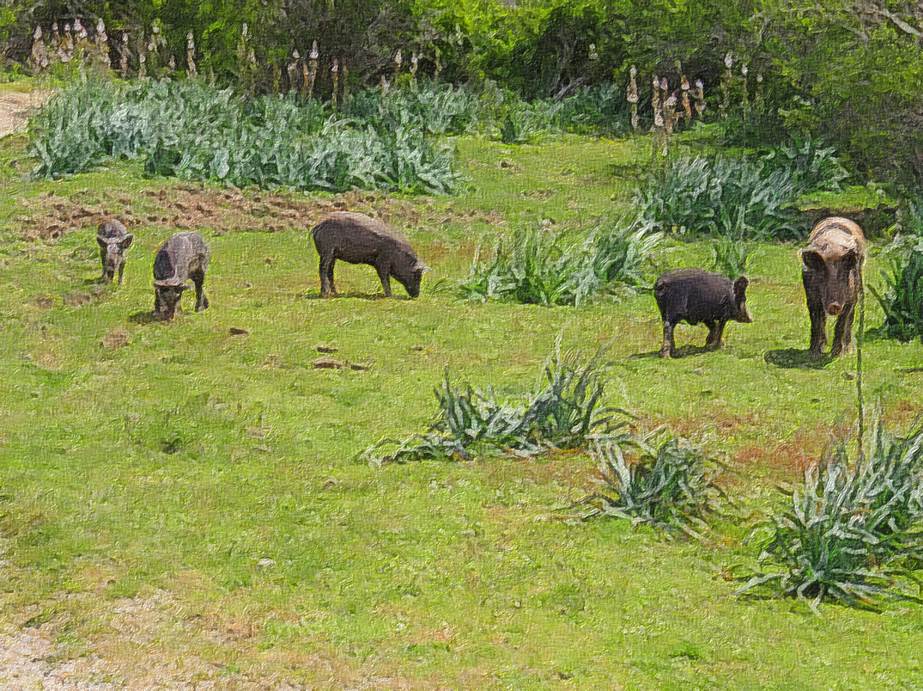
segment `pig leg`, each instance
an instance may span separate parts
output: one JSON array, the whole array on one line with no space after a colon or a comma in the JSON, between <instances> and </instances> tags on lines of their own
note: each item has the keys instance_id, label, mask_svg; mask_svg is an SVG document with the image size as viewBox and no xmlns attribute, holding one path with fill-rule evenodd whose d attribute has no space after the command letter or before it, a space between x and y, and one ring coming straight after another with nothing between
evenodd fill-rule
<instances>
[{"instance_id":1,"label":"pig leg","mask_svg":"<svg viewBox=\"0 0 923 691\"><path fill-rule=\"evenodd\" d=\"M335 258L333 254L328 255L323 255L320 260L319 269L321 285L321 296L327 298L336 294L333 285L333 269L335 262Z\"/></svg>"},{"instance_id":2,"label":"pig leg","mask_svg":"<svg viewBox=\"0 0 923 691\"><path fill-rule=\"evenodd\" d=\"M726 323L724 320L716 322L705 322L709 329L709 334L706 343L706 348L714 350L720 349L722 346L723 331L725 327Z\"/></svg>"},{"instance_id":3,"label":"pig leg","mask_svg":"<svg viewBox=\"0 0 923 691\"><path fill-rule=\"evenodd\" d=\"M811 330L810 353L815 356L820 356L827 341L826 334L826 314L822 305L809 303L809 310L811 322Z\"/></svg>"},{"instance_id":4,"label":"pig leg","mask_svg":"<svg viewBox=\"0 0 923 691\"><path fill-rule=\"evenodd\" d=\"M673 334L674 324L666 320L665 319L663 327L663 344L660 353L660 357L665 358L671 358L675 349L675 344Z\"/></svg>"},{"instance_id":5,"label":"pig leg","mask_svg":"<svg viewBox=\"0 0 923 691\"><path fill-rule=\"evenodd\" d=\"M390 267L385 264L376 264L376 268L384 291L384 295L387 299L391 297L390 276Z\"/></svg>"},{"instance_id":6,"label":"pig leg","mask_svg":"<svg viewBox=\"0 0 923 691\"><path fill-rule=\"evenodd\" d=\"M118 285L122 286L123 282L124 269L125 265L124 262L119 266L118 281Z\"/></svg>"},{"instance_id":7,"label":"pig leg","mask_svg":"<svg viewBox=\"0 0 923 691\"><path fill-rule=\"evenodd\" d=\"M852 337L852 328L855 312L855 305L847 305L843 312L839 316L835 325L833 345L831 351L831 355L835 357L851 349Z\"/></svg>"},{"instance_id":8,"label":"pig leg","mask_svg":"<svg viewBox=\"0 0 923 691\"><path fill-rule=\"evenodd\" d=\"M209 307L209 302L204 292L204 284L205 276L204 272L200 271L191 276L195 287L196 295L196 311L201 312Z\"/></svg>"}]
</instances>

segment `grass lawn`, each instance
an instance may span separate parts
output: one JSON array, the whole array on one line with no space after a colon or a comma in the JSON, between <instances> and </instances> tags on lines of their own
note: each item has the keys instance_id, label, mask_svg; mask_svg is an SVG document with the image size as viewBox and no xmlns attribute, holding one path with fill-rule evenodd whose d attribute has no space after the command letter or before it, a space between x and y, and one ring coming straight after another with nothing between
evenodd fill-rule
<instances>
[{"instance_id":1,"label":"grass lawn","mask_svg":"<svg viewBox=\"0 0 923 691\"><path fill-rule=\"evenodd\" d=\"M49 669L69 668L74 680L176 685L207 680L230 686L282 683L367 687L826 688L915 687L923 684L923 609L895 603L879 615L830 605L819 618L798 602L736 598L729 573L754 558L747 531L776 501L773 485L793 478L854 415L854 357L813 368L804 356L808 328L796 245L760 244L752 266L749 304L755 323L729 325L725 351L659 360L660 321L651 294L574 309L460 302L445 285L465 275L474 252L518 224L548 220L557 228L587 229L602 214L630 210L633 186L650 153L649 141L565 137L518 148L466 137L456 141L469 189L454 198L386 198L381 195L293 195L301 204L374 209L408 234L430 267L420 300L382 300L373 269L337 265L338 300L320 301L316 253L302 221L267 232L260 214L266 193L246 190L234 199L247 211L220 225L195 224L212 246L212 263L206 284L212 308L198 315L187 309L172 324L150 323L152 253L173 231L179 196L214 204L222 190L142 177L137 167L122 163L55 183L28 180L24 136L0 140L0 634L15 641L28 631L45 642ZM590 489L593 463L581 454L368 468L355 457L376 440L421 432L435 411L434 389L447 366L455 376L514 396L531 389L559 333L565 346L588 352L609 343L612 366L606 402L633 410L645 428L666 423L726 454L734 470L726 484L738 507L715 525L704 543L671 540L616 520L573 525L561 510ZM904 424L921 411L923 345L871 339L865 348L867 396L880 400L888 421ZM137 213L124 286L98 289L91 283L100 270L93 222L73 223L59 239L28 239L32 228L84 206ZM671 242L658 254L658 268L708 264L710 244ZM318 345L336 346L338 359L370 365L368 371L314 369ZM680 327L678 346L704 344L705 328ZM882 313L870 300L867 325L879 326ZM880 265L872 256L866 276L876 284Z\"/></svg>"}]
</instances>

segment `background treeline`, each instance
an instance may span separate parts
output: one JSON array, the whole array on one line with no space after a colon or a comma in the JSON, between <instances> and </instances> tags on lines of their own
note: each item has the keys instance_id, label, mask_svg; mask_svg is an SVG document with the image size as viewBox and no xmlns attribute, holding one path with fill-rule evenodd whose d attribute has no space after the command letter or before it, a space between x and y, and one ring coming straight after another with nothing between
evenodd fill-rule
<instances>
[{"instance_id":1,"label":"background treeline","mask_svg":"<svg viewBox=\"0 0 923 691\"><path fill-rule=\"evenodd\" d=\"M183 56L189 30L194 34L200 55L200 71L232 85L248 67L241 65L238 48L242 24L247 21L260 70L266 71L260 87L268 91L295 49L306 55L313 39L319 42L322 64L335 57L349 64L349 79L357 84L377 84L382 75L391 74L395 52L418 53L421 76L440 71L440 78L457 83L481 83L490 79L529 98L561 97L581 85L609 82L624 86L630 64L637 65L641 75L657 74L678 82L677 60L688 74L701 79L716 96L728 51L733 54L736 73L746 64L752 82L759 73L766 96L725 129L735 144L756 145L777 140L780 134L801 134L820 138L837 147L857 174L917 186L923 179L923 8L912 0L528 0L12 0L0 10L0 43L8 61L26 62L33 26L76 17L103 17L113 38L126 30L140 37L154 23L159 24L173 54ZM320 70L318 92L330 87L328 70ZM641 79L642 109L649 85Z\"/></svg>"}]
</instances>

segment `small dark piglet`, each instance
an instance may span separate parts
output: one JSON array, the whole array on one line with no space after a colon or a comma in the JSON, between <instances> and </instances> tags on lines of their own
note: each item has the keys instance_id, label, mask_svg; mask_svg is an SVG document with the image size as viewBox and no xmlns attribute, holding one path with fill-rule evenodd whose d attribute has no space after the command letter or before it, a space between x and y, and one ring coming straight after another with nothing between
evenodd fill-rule
<instances>
[{"instance_id":1,"label":"small dark piglet","mask_svg":"<svg viewBox=\"0 0 923 691\"><path fill-rule=\"evenodd\" d=\"M721 349L723 331L728 320L749 323L753 321L746 306L746 290L749 283L747 278L739 277L733 282L725 276L696 269L684 269L669 272L661 276L654 285L654 293L663 321L663 345L660 353L661 357L671 357L675 350L673 331L676 324L682 320L692 325L703 323L708 327L709 332L705 346L710 349Z\"/></svg>"},{"instance_id":2,"label":"small dark piglet","mask_svg":"<svg viewBox=\"0 0 923 691\"><path fill-rule=\"evenodd\" d=\"M122 285L125 262L125 252L131 245L133 241L133 236L119 220L109 219L101 224L97 231L97 242L99 246L102 270L101 282L111 283L117 272L119 285Z\"/></svg>"},{"instance_id":3,"label":"small dark piglet","mask_svg":"<svg viewBox=\"0 0 923 691\"><path fill-rule=\"evenodd\" d=\"M338 212L329 215L313 228L312 235L320 258L319 267L322 297L330 297L336 294L334 282L334 266L337 259L354 264L368 264L376 269L386 297L391 297L390 276L396 278L404 287L411 298L416 298L420 292L421 276L427 269L418 259L416 254L405 237L394 231L380 221L358 213Z\"/></svg>"},{"instance_id":4,"label":"small dark piglet","mask_svg":"<svg viewBox=\"0 0 923 691\"><path fill-rule=\"evenodd\" d=\"M209 302L204 292L203 286L210 256L208 247L200 235L193 232L185 232L174 235L161 246L156 255L153 269L155 293L154 315L164 320L172 320L183 292L188 287L186 283L189 279L194 283L196 291L196 311L201 311L209 307Z\"/></svg>"}]
</instances>

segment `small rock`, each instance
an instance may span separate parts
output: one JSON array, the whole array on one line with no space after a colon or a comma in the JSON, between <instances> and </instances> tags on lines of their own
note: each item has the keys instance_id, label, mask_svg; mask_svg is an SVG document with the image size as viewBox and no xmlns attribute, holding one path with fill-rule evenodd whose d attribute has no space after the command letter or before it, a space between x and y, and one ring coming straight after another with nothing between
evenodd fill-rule
<instances>
[{"instance_id":1,"label":"small rock","mask_svg":"<svg viewBox=\"0 0 923 691\"><path fill-rule=\"evenodd\" d=\"M243 328L235 327L230 327L229 332L232 335L236 336L245 335L249 335L249 331Z\"/></svg>"},{"instance_id":2,"label":"small rock","mask_svg":"<svg viewBox=\"0 0 923 691\"><path fill-rule=\"evenodd\" d=\"M336 480L332 478L328 478L323 485L323 489L327 490L331 489L337 485L338 484Z\"/></svg>"},{"instance_id":3,"label":"small rock","mask_svg":"<svg viewBox=\"0 0 923 691\"><path fill-rule=\"evenodd\" d=\"M421 352L426 348L422 345L415 345L411 347L411 350L417 352Z\"/></svg>"},{"instance_id":4,"label":"small rock","mask_svg":"<svg viewBox=\"0 0 923 691\"><path fill-rule=\"evenodd\" d=\"M351 370L356 371L367 371L371 369L371 365L364 363L350 363L349 366Z\"/></svg>"},{"instance_id":5,"label":"small rock","mask_svg":"<svg viewBox=\"0 0 923 691\"><path fill-rule=\"evenodd\" d=\"M274 567L276 563L273 559L269 558L262 558L258 561L257 566L261 568L269 568Z\"/></svg>"},{"instance_id":6,"label":"small rock","mask_svg":"<svg viewBox=\"0 0 923 691\"><path fill-rule=\"evenodd\" d=\"M314 361L313 366L316 369L342 369L345 367L344 363L332 358L321 358Z\"/></svg>"},{"instance_id":7,"label":"small rock","mask_svg":"<svg viewBox=\"0 0 923 691\"><path fill-rule=\"evenodd\" d=\"M338 352L339 349L337 347L329 345L317 345L315 348L317 352L329 354Z\"/></svg>"}]
</instances>

